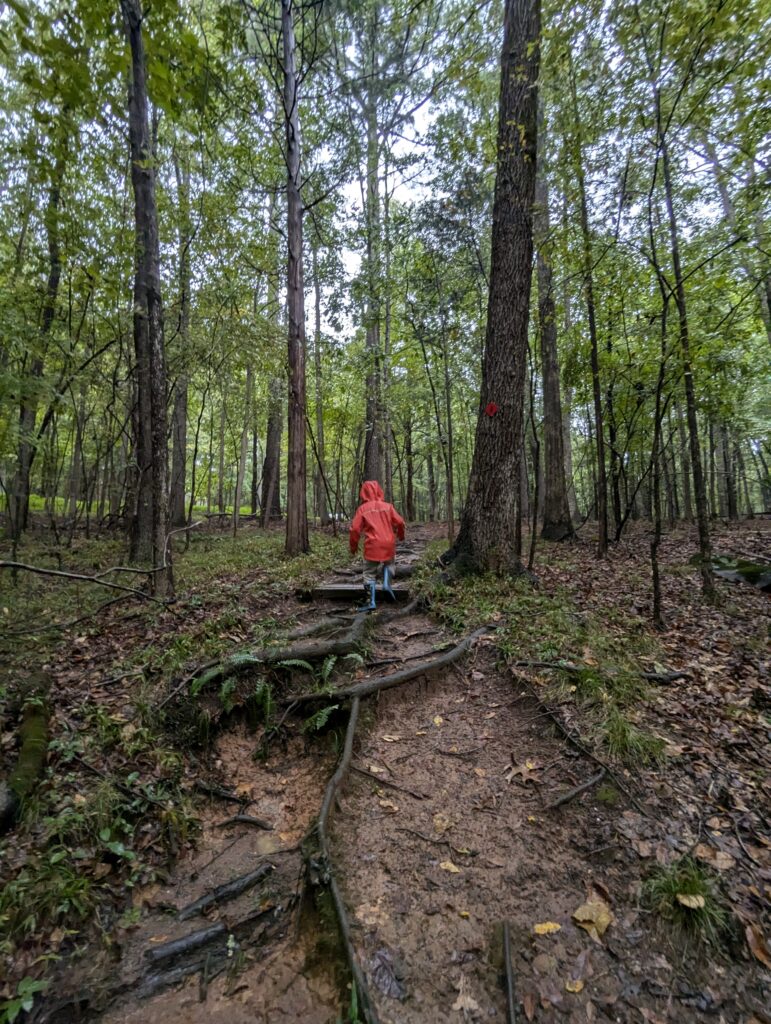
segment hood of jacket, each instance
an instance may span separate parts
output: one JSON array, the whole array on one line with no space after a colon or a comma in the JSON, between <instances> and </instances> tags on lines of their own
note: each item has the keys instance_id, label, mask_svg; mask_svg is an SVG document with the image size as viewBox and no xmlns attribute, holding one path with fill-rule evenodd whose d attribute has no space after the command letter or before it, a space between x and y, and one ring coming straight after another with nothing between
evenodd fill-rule
<instances>
[{"instance_id":1,"label":"hood of jacket","mask_svg":"<svg viewBox=\"0 0 771 1024\"><path fill-rule=\"evenodd\" d=\"M364 482L360 491L360 497L363 502L372 501L382 501L384 498L384 493L381 487L377 481L370 480Z\"/></svg>"}]
</instances>

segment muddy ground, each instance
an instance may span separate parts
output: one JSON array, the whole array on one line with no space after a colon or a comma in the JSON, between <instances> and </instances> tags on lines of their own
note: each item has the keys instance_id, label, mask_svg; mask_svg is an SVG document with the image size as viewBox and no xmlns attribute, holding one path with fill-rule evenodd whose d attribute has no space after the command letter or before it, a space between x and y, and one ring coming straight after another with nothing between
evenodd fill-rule
<instances>
[{"instance_id":1,"label":"muddy ground","mask_svg":"<svg viewBox=\"0 0 771 1024\"><path fill-rule=\"evenodd\" d=\"M512 669L499 650L495 623L456 664L364 701L351 767L330 824L332 864L318 866L308 841L342 745L346 722L343 706L318 736L302 732L302 720L290 714L264 762L253 757L262 737L235 716L218 735L203 774L242 802L210 797L201 806L202 832L194 854L179 861L167 880L135 893L140 921L78 971L70 989L91 993L81 1012L106 1024L303 1021L321 1024L353 1019L350 977L324 881L327 868L339 879L350 922L353 950L365 976L377 1020L393 1023L506 1020L501 931L509 923L518 1020L754 1023L770 1021L771 975L745 942L748 923L767 933L769 887L767 661L768 597L751 588L726 585L723 609L702 610L692 574L667 576L668 630L662 637L668 668L688 670L688 677L655 693L640 715L668 747L666 763L632 770L605 760L579 748L566 735L581 718L574 701L547 699L543 673ZM716 873L734 915L732 927L715 948L685 940L641 902L642 884L653 868L698 849ZM541 587L568 586L578 609L629 604L647 630L645 562L636 549L620 547L603 563L594 562L589 545L577 545L568 572L563 560L540 566ZM359 679L394 671L453 643L459 637L429 611L419 610L373 629ZM267 875L241 894L180 922L177 913L203 895L264 865ZM222 923L218 938L192 955L153 962L154 949ZM761 554L769 524L756 524L739 538L722 538ZM52 1021L78 1018L67 992L59 1005L49 1000L38 1019ZM293 605L286 612L305 624L329 612L330 607ZM425 526L411 532L415 557L438 531ZM681 539L665 541L663 560L682 564ZM270 830L245 822L224 823L238 813L260 819ZM589 785L558 807L556 800Z\"/></svg>"}]
</instances>

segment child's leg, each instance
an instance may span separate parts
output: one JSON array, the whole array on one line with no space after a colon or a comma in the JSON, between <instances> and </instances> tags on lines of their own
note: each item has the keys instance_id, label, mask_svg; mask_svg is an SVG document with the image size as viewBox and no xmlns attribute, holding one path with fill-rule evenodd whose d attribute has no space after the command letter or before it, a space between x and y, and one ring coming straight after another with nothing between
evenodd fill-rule
<instances>
[{"instance_id":1,"label":"child's leg","mask_svg":"<svg viewBox=\"0 0 771 1024\"><path fill-rule=\"evenodd\" d=\"M378 576L381 563L377 561L364 560L363 582L366 589L372 583L377 583Z\"/></svg>"}]
</instances>

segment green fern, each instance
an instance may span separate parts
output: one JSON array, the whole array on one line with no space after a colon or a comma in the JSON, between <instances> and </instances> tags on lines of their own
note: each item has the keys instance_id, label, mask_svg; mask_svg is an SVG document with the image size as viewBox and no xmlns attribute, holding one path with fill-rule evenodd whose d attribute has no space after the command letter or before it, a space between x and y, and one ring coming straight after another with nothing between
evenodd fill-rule
<instances>
[{"instance_id":1,"label":"green fern","mask_svg":"<svg viewBox=\"0 0 771 1024\"><path fill-rule=\"evenodd\" d=\"M322 685L326 685L337 661L337 655L328 655L325 659L323 663L319 674L319 678Z\"/></svg>"},{"instance_id":2,"label":"green fern","mask_svg":"<svg viewBox=\"0 0 771 1024\"><path fill-rule=\"evenodd\" d=\"M305 721L302 728L304 733L321 731L324 728L333 712L339 709L339 705L335 704L321 709Z\"/></svg>"},{"instance_id":3,"label":"green fern","mask_svg":"<svg viewBox=\"0 0 771 1024\"><path fill-rule=\"evenodd\" d=\"M354 667L361 667L365 665L365 660L360 653L354 652L345 655L344 660L346 661L350 661Z\"/></svg>"},{"instance_id":4,"label":"green fern","mask_svg":"<svg viewBox=\"0 0 771 1024\"><path fill-rule=\"evenodd\" d=\"M314 668L309 662L301 659L290 659L278 662L279 667L292 668L299 668L304 670L313 675L314 673Z\"/></svg>"},{"instance_id":5,"label":"green fern","mask_svg":"<svg viewBox=\"0 0 771 1024\"><path fill-rule=\"evenodd\" d=\"M236 687L236 680L231 678L224 681L220 689L219 695L219 699L224 711L228 713L232 710L235 704L234 694Z\"/></svg>"}]
</instances>

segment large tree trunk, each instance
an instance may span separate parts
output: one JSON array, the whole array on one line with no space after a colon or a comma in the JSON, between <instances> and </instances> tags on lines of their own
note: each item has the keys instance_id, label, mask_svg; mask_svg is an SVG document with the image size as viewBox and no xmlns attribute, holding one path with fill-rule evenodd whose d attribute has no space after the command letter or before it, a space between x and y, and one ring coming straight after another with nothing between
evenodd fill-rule
<instances>
[{"instance_id":1,"label":"large tree trunk","mask_svg":"<svg viewBox=\"0 0 771 1024\"><path fill-rule=\"evenodd\" d=\"M172 462L170 504L170 522L173 527L183 526L186 521L185 492L187 460L187 420L188 386L187 365L190 336L190 295L191 283L189 251L192 239L189 198L190 190L190 174L188 153L185 148L181 163L175 151L174 164L177 187L179 227L179 259L178 263L179 305L179 338L182 355L182 368L175 381L172 420Z\"/></svg>"},{"instance_id":2,"label":"large tree trunk","mask_svg":"<svg viewBox=\"0 0 771 1024\"><path fill-rule=\"evenodd\" d=\"M287 232L288 254L287 285L289 398L288 421L287 508L285 551L289 556L309 551L306 495L306 454L305 321L302 260L303 209L300 191L300 142L298 82L295 65L295 43L293 19L293 0L282 0L282 21L287 181Z\"/></svg>"},{"instance_id":3,"label":"large tree trunk","mask_svg":"<svg viewBox=\"0 0 771 1024\"><path fill-rule=\"evenodd\" d=\"M532 227L537 151L537 85L540 50L540 0L506 0L497 144L497 160L491 247L491 270L483 373L474 449L467 496L458 536L450 555L474 571L522 572L522 566L516 551L516 495L521 462L522 418L533 244Z\"/></svg>"},{"instance_id":4,"label":"large tree trunk","mask_svg":"<svg viewBox=\"0 0 771 1024\"><path fill-rule=\"evenodd\" d=\"M565 477L565 455L563 443L563 421L560 392L560 375L557 348L557 331L552 280L552 267L548 252L549 228L548 189L543 160L539 158L535 189L535 203L533 224L537 256L538 310L543 386L544 436L544 476L542 537L552 540L562 540L573 535ZM543 123L542 107L539 102L539 141ZM540 140L540 149L545 148Z\"/></svg>"},{"instance_id":5,"label":"large tree trunk","mask_svg":"<svg viewBox=\"0 0 771 1024\"><path fill-rule=\"evenodd\" d=\"M234 498L233 515L233 531L235 536L237 531L240 517L240 511L244 482L246 475L246 469L248 449L249 431L252 419L252 403L253 381L252 366L248 365L246 370L244 419L241 432L239 458Z\"/></svg>"},{"instance_id":6,"label":"large tree trunk","mask_svg":"<svg viewBox=\"0 0 771 1024\"><path fill-rule=\"evenodd\" d=\"M141 475L135 546L135 555L143 560L151 560L154 566L167 565L167 570L153 574L154 591L161 596L169 595L174 587L171 569L171 551L167 549L167 448L166 381L162 309L160 283L160 258L153 158L149 127L145 56L142 29L143 14L140 0L119 0L131 49L132 63L129 99L129 129L132 163L132 181L135 199L136 261L134 323L137 364L140 368L137 378Z\"/></svg>"}]
</instances>

